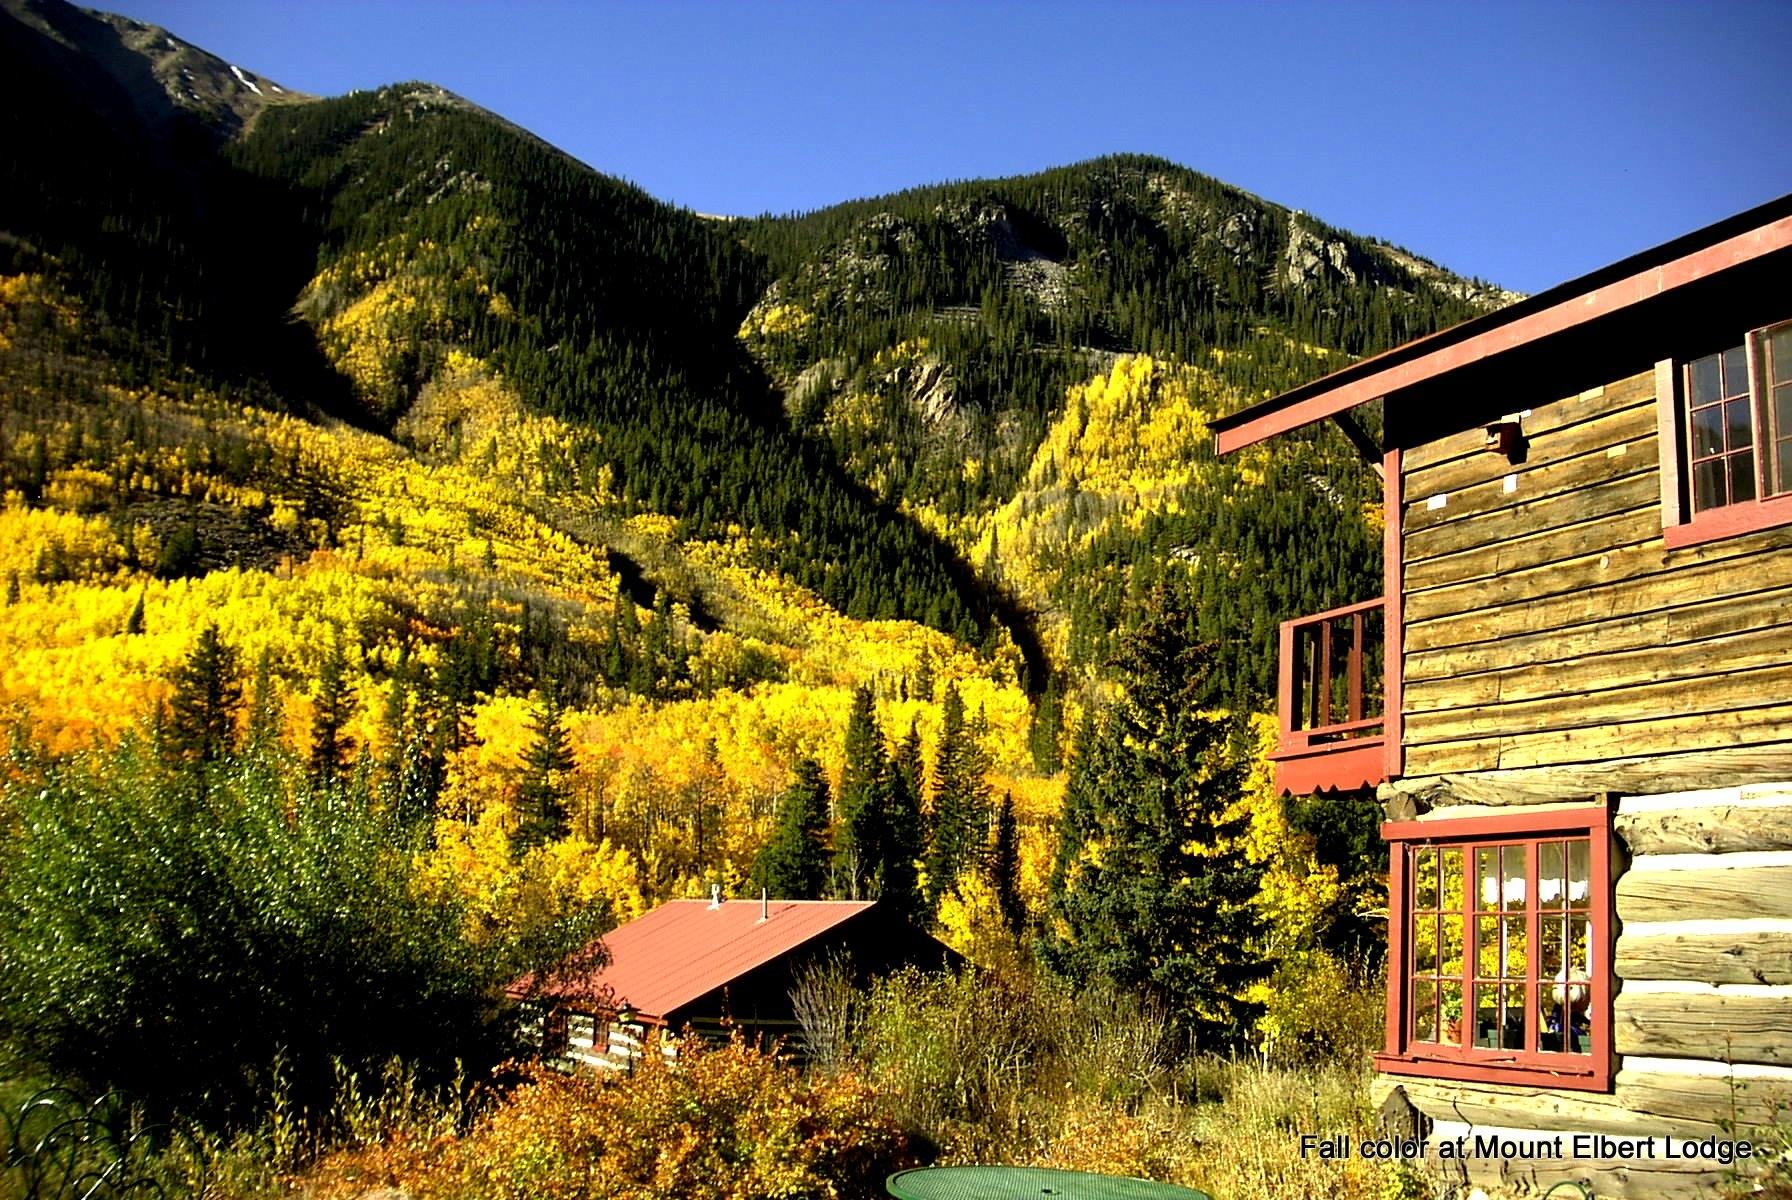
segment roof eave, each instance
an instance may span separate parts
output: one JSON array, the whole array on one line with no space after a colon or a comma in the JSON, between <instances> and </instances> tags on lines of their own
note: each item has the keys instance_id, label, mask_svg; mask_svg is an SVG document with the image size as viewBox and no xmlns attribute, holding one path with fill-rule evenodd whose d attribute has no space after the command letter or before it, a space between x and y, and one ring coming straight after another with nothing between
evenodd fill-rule
<instances>
[{"instance_id":1,"label":"roof eave","mask_svg":"<svg viewBox=\"0 0 1792 1200\"><path fill-rule=\"evenodd\" d=\"M1571 281L1496 312L1481 316L1367 359L1211 423L1217 452L1222 455L1335 415L1423 382L1615 313L1764 256L1792 247L1792 194Z\"/></svg>"}]
</instances>

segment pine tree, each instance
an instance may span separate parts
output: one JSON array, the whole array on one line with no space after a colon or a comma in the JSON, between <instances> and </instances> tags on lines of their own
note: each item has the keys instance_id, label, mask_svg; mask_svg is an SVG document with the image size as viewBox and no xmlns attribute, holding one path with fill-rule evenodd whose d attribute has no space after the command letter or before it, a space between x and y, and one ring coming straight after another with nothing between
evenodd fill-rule
<instances>
[{"instance_id":1,"label":"pine tree","mask_svg":"<svg viewBox=\"0 0 1792 1200\"><path fill-rule=\"evenodd\" d=\"M517 805L517 821L511 837L513 852L520 855L537 846L566 837L570 823L568 783L575 764L568 736L561 723L565 710L557 684L547 683L530 726L533 738L523 760Z\"/></svg>"},{"instance_id":2,"label":"pine tree","mask_svg":"<svg viewBox=\"0 0 1792 1200\"><path fill-rule=\"evenodd\" d=\"M309 768L314 781L325 787L339 783L346 763L348 744L344 731L352 713L353 699L346 655L339 630L332 638L331 646L319 668L311 732Z\"/></svg>"},{"instance_id":3,"label":"pine tree","mask_svg":"<svg viewBox=\"0 0 1792 1200\"><path fill-rule=\"evenodd\" d=\"M886 846L881 791L889 772L882 736L875 717L872 694L867 686L856 688L846 730L841 780L837 800L838 829L834 891L849 899L871 898L872 883Z\"/></svg>"},{"instance_id":4,"label":"pine tree","mask_svg":"<svg viewBox=\"0 0 1792 1200\"><path fill-rule=\"evenodd\" d=\"M144 593L140 590L129 615L124 630L125 635L138 635L144 631L145 607Z\"/></svg>"},{"instance_id":5,"label":"pine tree","mask_svg":"<svg viewBox=\"0 0 1792 1200\"><path fill-rule=\"evenodd\" d=\"M1249 904L1259 881L1239 842L1245 819L1230 813L1243 784L1247 756L1238 720L1198 706L1213 660L1212 649L1193 639L1194 615L1157 593L1138 629L1124 640L1117 660L1124 694L1098 725L1088 721L1081 732L1064 803L1048 905L1050 933L1041 948L1048 965L1070 978L1103 977L1157 997L1198 1046L1217 1048L1241 1042L1255 1013L1243 994L1268 968L1252 949L1254 923Z\"/></svg>"},{"instance_id":6,"label":"pine tree","mask_svg":"<svg viewBox=\"0 0 1792 1200\"><path fill-rule=\"evenodd\" d=\"M878 794L882 810L882 847L875 873L875 894L878 900L902 916L918 921L924 916L917 867L924 853L925 841L917 769L912 774L903 760L909 745L905 742L895 759L888 761ZM918 735L911 729L915 767L919 762Z\"/></svg>"},{"instance_id":7,"label":"pine tree","mask_svg":"<svg viewBox=\"0 0 1792 1200\"><path fill-rule=\"evenodd\" d=\"M1036 770L1044 774L1055 774L1062 766L1061 746L1063 719L1061 687L1056 675L1049 679L1034 711L1029 736L1029 747Z\"/></svg>"},{"instance_id":8,"label":"pine tree","mask_svg":"<svg viewBox=\"0 0 1792 1200\"><path fill-rule=\"evenodd\" d=\"M895 751L893 763L907 793L917 811L917 828L919 839L917 858L924 852L927 833L923 800L925 795L922 741L917 718L912 719L910 729Z\"/></svg>"},{"instance_id":9,"label":"pine tree","mask_svg":"<svg viewBox=\"0 0 1792 1200\"><path fill-rule=\"evenodd\" d=\"M829 870L829 789L820 765L813 758L803 758L795 764L793 782L779 800L776 831L756 859L751 875L755 884L765 889L774 899L821 899L827 887Z\"/></svg>"},{"instance_id":10,"label":"pine tree","mask_svg":"<svg viewBox=\"0 0 1792 1200\"><path fill-rule=\"evenodd\" d=\"M242 700L236 652L222 641L215 625L207 625L201 632L192 651L174 674L169 718L164 733L164 747L171 757L198 766L214 762L234 748L237 712Z\"/></svg>"},{"instance_id":11,"label":"pine tree","mask_svg":"<svg viewBox=\"0 0 1792 1200\"><path fill-rule=\"evenodd\" d=\"M930 906L955 886L961 873L977 861L987 836L990 801L989 789L984 776L987 762L974 726L968 723L955 684L948 683L942 708L942 729L933 772L935 790L926 865Z\"/></svg>"},{"instance_id":12,"label":"pine tree","mask_svg":"<svg viewBox=\"0 0 1792 1200\"><path fill-rule=\"evenodd\" d=\"M996 814L994 838L989 855L988 877L1004 922L1011 933L1019 935L1025 923L1025 907L1019 889L1020 866L1018 829L1011 792L1005 791Z\"/></svg>"},{"instance_id":13,"label":"pine tree","mask_svg":"<svg viewBox=\"0 0 1792 1200\"><path fill-rule=\"evenodd\" d=\"M277 745L280 739L281 701L274 684L270 651L264 649L257 659L249 697L248 735L251 748L257 751L266 751Z\"/></svg>"}]
</instances>

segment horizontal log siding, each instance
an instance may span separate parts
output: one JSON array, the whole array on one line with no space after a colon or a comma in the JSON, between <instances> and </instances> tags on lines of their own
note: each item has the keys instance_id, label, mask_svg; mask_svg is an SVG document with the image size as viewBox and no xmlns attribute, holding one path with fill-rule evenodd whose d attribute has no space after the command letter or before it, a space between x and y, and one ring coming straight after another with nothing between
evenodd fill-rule
<instances>
[{"instance_id":1,"label":"horizontal log siding","mask_svg":"<svg viewBox=\"0 0 1792 1200\"><path fill-rule=\"evenodd\" d=\"M1733 1135L1766 1140L1759 1130L1773 1122L1781 1106L1792 1100L1792 1079L1730 1078L1726 1069L1714 1062L1712 1074L1663 1073L1649 1069L1646 1058L1622 1063L1610 1095L1559 1092L1543 1088L1378 1077L1371 1097L1377 1101L1399 1086L1413 1107L1452 1134L1465 1125L1475 1129L1531 1131L1541 1134L1603 1133L1621 1137L1668 1136L1682 1139L1733 1136L1724 1127L1733 1121ZM1469 1184L1505 1191L1516 1186L1537 1194L1559 1179L1593 1179L1598 1195L1650 1200L1708 1197L1729 1172L1717 1163L1665 1159L1604 1162L1593 1160L1436 1160L1434 1165L1447 1173L1465 1168Z\"/></svg>"},{"instance_id":2,"label":"horizontal log siding","mask_svg":"<svg viewBox=\"0 0 1792 1200\"><path fill-rule=\"evenodd\" d=\"M1484 449L1478 427L1405 451L1403 485L1404 744L1407 779L1450 773L1590 764L1613 758L1792 742L1792 526L1669 552L1662 544L1654 377L1652 371L1534 409L1525 419L1527 460L1516 465Z\"/></svg>"}]
</instances>

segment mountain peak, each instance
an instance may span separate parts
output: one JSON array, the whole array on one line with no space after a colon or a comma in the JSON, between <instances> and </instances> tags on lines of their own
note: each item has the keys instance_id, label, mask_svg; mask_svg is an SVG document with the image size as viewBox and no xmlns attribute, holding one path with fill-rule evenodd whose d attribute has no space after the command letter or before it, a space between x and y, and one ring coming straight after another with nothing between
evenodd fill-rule
<instances>
[{"instance_id":1,"label":"mountain peak","mask_svg":"<svg viewBox=\"0 0 1792 1200\"><path fill-rule=\"evenodd\" d=\"M0 0L0 12L55 46L54 56L64 70L84 73L96 69L115 81L122 94L111 97L114 118L134 119L153 130L164 130L188 116L229 139L241 135L267 106L315 99L184 41L163 28L120 15L80 8L60 0Z\"/></svg>"}]
</instances>

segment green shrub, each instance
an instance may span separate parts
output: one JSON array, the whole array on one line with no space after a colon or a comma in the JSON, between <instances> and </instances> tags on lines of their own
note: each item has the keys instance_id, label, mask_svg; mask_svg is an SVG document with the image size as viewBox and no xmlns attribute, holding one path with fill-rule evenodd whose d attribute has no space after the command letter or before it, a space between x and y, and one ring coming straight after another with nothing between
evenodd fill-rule
<instances>
[{"instance_id":1,"label":"green shrub","mask_svg":"<svg viewBox=\"0 0 1792 1200\"><path fill-rule=\"evenodd\" d=\"M500 986L523 965L514 953L471 946L457 905L414 886L410 833L358 788L312 790L285 761L271 756L229 757L194 770L170 771L139 745L114 752L90 753L15 777L4 793L6 829L0 851L0 1033L22 1057L95 1093L118 1088L158 1114L174 1112L209 1120L251 1118L262 1097L277 1092L300 1112L324 1113L343 1070L372 1080L396 1057L434 1080L453 1075L458 1060L486 1062L504 1049L495 1036Z\"/></svg>"}]
</instances>

